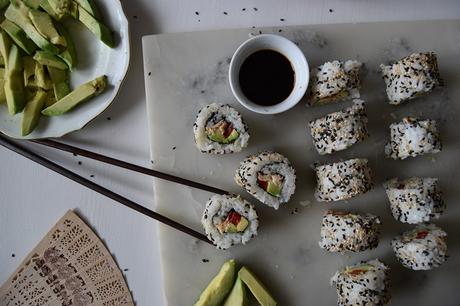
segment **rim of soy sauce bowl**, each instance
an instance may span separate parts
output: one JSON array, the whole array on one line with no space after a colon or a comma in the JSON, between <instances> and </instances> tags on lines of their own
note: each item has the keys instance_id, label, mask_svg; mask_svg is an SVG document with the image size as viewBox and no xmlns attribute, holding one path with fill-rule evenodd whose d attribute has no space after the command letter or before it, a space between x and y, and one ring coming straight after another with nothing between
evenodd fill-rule
<instances>
[{"instance_id":1,"label":"rim of soy sauce bowl","mask_svg":"<svg viewBox=\"0 0 460 306\"><path fill-rule=\"evenodd\" d=\"M230 63L229 72L229 81L232 92L239 103L249 110L261 114L276 114L284 112L292 108L299 103L304 96L307 90L309 82L309 74L310 72L308 62L304 54L297 45L283 36L271 34L261 34L247 40L240 45L233 55ZM271 50L276 51L286 57L291 64L295 74L294 87L289 96L284 100L276 104L269 106L260 105L248 99L242 91L239 81L239 75L241 67L248 56L260 50Z\"/></svg>"}]
</instances>

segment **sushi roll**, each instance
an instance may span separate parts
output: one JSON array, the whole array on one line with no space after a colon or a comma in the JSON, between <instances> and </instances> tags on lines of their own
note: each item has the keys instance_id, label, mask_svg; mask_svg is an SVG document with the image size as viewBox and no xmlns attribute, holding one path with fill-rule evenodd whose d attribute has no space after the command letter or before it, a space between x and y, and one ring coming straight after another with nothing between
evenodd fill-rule
<instances>
[{"instance_id":1,"label":"sushi roll","mask_svg":"<svg viewBox=\"0 0 460 306\"><path fill-rule=\"evenodd\" d=\"M245 244L251 239L257 235L258 223L258 217L256 211L250 203L239 196L231 195L213 195L206 204L206 207L203 213L201 221L207 236L219 249L227 249L236 244Z\"/></svg>"},{"instance_id":2,"label":"sushi roll","mask_svg":"<svg viewBox=\"0 0 460 306\"><path fill-rule=\"evenodd\" d=\"M389 267L377 259L365 261L355 265L345 267L342 271L337 271L331 279L331 286L336 287L338 298L337 304L340 306L373 305L383 305L388 303L390 299L389 288Z\"/></svg>"},{"instance_id":3,"label":"sushi roll","mask_svg":"<svg viewBox=\"0 0 460 306\"><path fill-rule=\"evenodd\" d=\"M367 159L351 159L346 161L316 166L317 186L315 196L318 201L333 201L346 200L369 191L372 187L371 171Z\"/></svg>"},{"instance_id":4,"label":"sushi roll","mask_svg":"<svg viewBox=\"0 0 460 306\"><path fill-rule=\"evenodd\" d=\"M385 148L385 152L386 156L395 159L405 159L409 157L414 157L430 153L434 154L441 151L442 147L439 134L436 125L436 121L427 119L419 119L412 117L406 117L400 122L394 123L390 125L390 141Z\"/></svg>"},{"instance_id":5,"label":"sushi roll","mask_svg":"<svg viewBox=\"0 0 460 306\"><path fill-rule=\"evenodd\" d=\"M379 218L371 214L361 215L348 212L342 212L330 210L325 213L322 221L321 232L321 240L318 242L320 247L330 252L342 252L346 251L359 252L375 248L377 247L379 241L380 227L381 222Z\"/></svg>"},{"instance_id":6,"label":"sushi roll","mask_svg":"<svg viewBox=\"0 0 460 306\"><path fill-rule=\"evenodd\" d=\"M196 145L199 150L204 153L219 154L225 154L239 152L244 148L247 147L250 136L248 130L248 128L239 112L229 105L225 105L213 103L204 107L199 111L194 124L193 129Z\"/></svg>"},{"instance_id":7,"label":"sushi roll","mask_svg":"<svg viewBox=\"0 0 460 306\"><path fill-rule=\"evenodd\" d=\"M439 266L446 261L447 255L446 232L432 224L424 224L416 227L415 229L407 231L393 239L391 243L396 256L404 267L414 270L431 270L431 269Z\"/></svg>"},{"instance_id":8,"label":"sushi roll","mask_svg":"<svg viewBox=\"0 0 460 306\"><path fill-rule=\"evenodd\" d=\"M438 179L434 178L427 178L414 177L403 180L399 180L394 178L384 183L384 187L389 200L392 214L395 219L404 223L415 224L424 222L428 222L434 219L438 219L444 211L445 206L438 183Z\"/></svg>"},{"instance_id":9,"label":"sushi roll","mask_svg":"<svg viewBox=\"0 0 460 306\"><path fill-rule=\"evenodd\" d=\"M439 73L436 54L432 52L425 53L414 53L400 60L389 66L381 65L382 74L386 85L386 90L390 105L398 105L405 101L413 99L418 96L423 95L431 91L435 88L443 85L443 81Z\"/></svg>"},{"instance_id":10,"label":"sushi roll","mask_svg":"<svg viewBox=\"0 0 460 306\"><path fill-rule=\"evenodd\" d=\"M342 100L349 97L352 98L359 98L360 96L359 90L360 86L360 71L363 64L355 60L349 60L345 62L335 60L331 62L327 62L316 68L311 71L310 90L308 101L309 105L321 105Z\"/></svg>"},{"instance_id":11,"label":"sushi roll","mask_svg":"<svg viewBox=\"0 0 460 306\"><path fill-rule=\"evenodd\" d=\"M288 159L281 154L275 152L265 151L258 154L249 156L242 162L236 172L235 178L235 182L260 201L270 207L278 209L280 205L289 201L290 197L294 194L296 185L296 176L295 171Z\"/></svg>"},{"instance_id":12,"label":"sushi roll","mask_svg":"<svg viewBox=\"0 0 460 306\"><path fill-rule=\"evenodd\" d=\"M350 147L354 144L362 141L369 136L367 125L368 121L364 106L364 101L360 100L353 100L353 106L337 112L331 113L321 118L311 121L309 125L313 142L317 151L320 155L329 154L338 151L344 150Z\"/></svg>"}]
</instances>

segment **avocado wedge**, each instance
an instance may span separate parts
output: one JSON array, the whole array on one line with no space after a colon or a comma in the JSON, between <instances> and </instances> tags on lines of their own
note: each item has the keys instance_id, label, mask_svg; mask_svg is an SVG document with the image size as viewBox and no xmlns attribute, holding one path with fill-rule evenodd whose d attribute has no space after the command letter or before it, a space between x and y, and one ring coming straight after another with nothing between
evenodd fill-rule
<instances>
[{"instance_id":1,"label":"avocado wedge","mask_svg":"<svg viewBox=\"0 0 460 306\"><path fill-rule=\"evenodd\" d=\"M4 68L0 68L0 104L2 104L6 102L6 97L4 88L5 82L5 73L6 73Z\"/></svg>"},{"instance_id":2,"label":"avocado wedge","mask_svg":"<svg viewBox=\"0 0 460 306\"><path fill-rule=\"evenodd\" d=\"M29 17L35 27L41 35L48 39L51 43L65 47L66 47L66 42L65 38L60 35L56 29L50 15L44 12L37 10L30 10L28 14Z\"/></svg>"},{"instance_id":3,"label":"avocado wedge","mask_svg":"<svg viewBox=\"0 0 460 306\"><path fill-rule=\"evenodd\" d=\"M31 9L19 0L11 0L11 4L5 12L5 17L12 22L19 26L36 45L40 48L51 53L55 54L59 53L59 49L39 33L28 16Z\"/></svg>"},{"instance_id":4,"label":"avocado wedge","mask_svg":"<svg viewBox=\"0 0 460 306\"><path fill-rule=\"evenodd\" d=\"M33 58L40 64L55 68L64 70L68 69L68 67L66 63L58 57L54 55L47 52L39 51L37 51Z\"/></svg>"},{"instance_id":5,"label":"avocado wedge","mask_svg":"<svg viewBox=\"0 0 460 306\"><path fill-rule=\"evenodd\" d=\"M29 83L32 83L34 79L35 73L35 69L36 61L30 56L25 56L23 57L24 77L24 83L26 87L29 86Z\"/></svg>"},{"instance_id":6,"label":"avocado wedge","mask_svg":"<svg viewBox=\"0 0 460 306\"><path fill-rule=\"evenodd\" d=\"M57 13L50 4L48 0L41 0L40 3L40 7L47 13L55 20L59 21L67 14L62 15Z\"/></svg>"},{"instance_id":7,"label":"avocado wedge","mask_svg":"<svg viewBox=\"0 0 460 306\"><path fill-rule=\"evenodd\" d=\"M47 67L49 75L51 79L53 85L53 89L55 100L55 101L59 101L71 92L69 84L68 75L68 71L66 70L62 70L55 68L51 67Z\"/></svg>"},{"instance_id":8,"label":"avocado wedge","mask_svg":"<svg viewBox=\"0 0 460 306\"><path fill-rule=\"evenodd\" d=\"M12 41L8 34L5 31L1 30L0 31L0 54L1 54L4 61L4 67L7 68L8 66L8 59L10 50L12 43Z\"/></svg>"},{"instance_id":9,"label":"avocado wedge","mask_svg":"<svg viewBox=\"0 0 460 306\"><path fill-rule=\"evenodd\" d=\"M248 304L247 296L246 292L246 288L244 284L238 276L233 287L223 306L247 306Z\"/></svg>"},{"instance_id":10,"label":"avocado wedge","mask_svg":"<svg viewBox=\"0 0 460 306\"><path fill-rule=\"evenodd\" d=\"M102 76L82 85L54 104L52 106L48 107L42 111L42 114L48 116L56 116L61 115L71 110L76 106L89 99L100 94L105 88L107 84L107 80L106 76Z\"/></svg>"},{"instance_id":11,"label":"avocado wedge","mask_svg":"<svg viewBox=\"0 0 460 306\"><path fill-rule=\"evenodd\" d=\"M41 0L22 0L28 7L34 9L38 9L40 5Z\"/></svg>"},{"instance_id":12,"label":"avocado wedge","mask_svg":"<svg viewBox=\"0 0 460 306\"><path fill-rule=\"evenodd\" d=\"M278 304L270 294L263 284L247 267L244 266L239 270L238 275L241 279L246 285L257 300L261 306L277 306Z\"/></svg>"},{"instance_id":13,"label":"avocado wedge","mask_svg":"<svg viewBox=\"0 0 460 306\"><path fill-rule=\"evenodd\" d=\"M35 128L38 125L41 114L41 110L42 110L44 106L46 101L47 95L46 91L38 90L32 100L29 101L24 108L22 120L22 126L21 133L22 131L22 136L26 136L30 134Z\"/></svg>"},{"instance_id":14,"label":"avocado wedge","mask_svg":"<svg viewBox=\"0 0 460 306\"><path fill-rule=\"evenodd\" d=\"M70 34L63 24L59 24L61 23L56 23L55 25L57 30L61 36L65 38L67 48L63 52L58 55L68 66L71 71L77 66L78 62L77 55L74 43Z\"/></svg>"},{"instance_id":15,"label":"avocado wedge","mask_svg":"<svg viewBox=\"0 0 460 306\"><path fill-rule=\"evenodd\" d=\"M232 259L223 264L219 272L211 281L207 287L202 293L198 301L193 306L220 306L225 299L227 295L232 288L235 278L235 270L236 262Z\"/></svg>"},{"instance_id":16,"label":"avocado wedge","mask_svg":"<svg viewBox=\"0 0 460 306\"><path fill-rule=\"evenodd\" d=\"M10 50L8 58L7 72L6 75L7 75L4 87L8 108L10 114L13 115L21 112L24 107L25 101L24 91L23 76L23 65L22 60L19 49L16 45L12 44Z\"/></svg>"},{"instance_id":17,"label":"avocado wedge","mask_svg":"<svg viewBox=\"0 0 460 306\"><path fill-rule=\"evenodd\" d=\"M41 64L40 63L36 63L35 68L35 86L44 90L49 90L53 89L53 85L50 79L46 73L45 71L45 67Z\"/></svg>"},{"instance_id":18,"label":"avocado wedge","mask_svg":"<svg viewBox=\"0 0 460 306\"><path fill-rule=\"evenodd\" d=\"M93 0L75 0L76 3L84 9L90 14L98 20L101 20L101 15L98 8L94 2Z\"/></svg>"},{"instance_id":19,"label":"avocado wedge","mask_svg":"<svg viewBox=\"0 0 460 306\"><path fill-rule=\"evenodd\" d=\"M12 39L15 43L29 55L32 55L38 47L37 47L33 41L29 39L24 31L19 27L15 24L9 20L5 19L0 25L0 26Z\"/></svg>"},{"instance_id":20,"label":"avocado wedge","mask_svg":"<svg viewBox=\"0 0 460 306\"><path fill-rule=\"evenodd\" d=\"M60 20L65 16L69 14L71 6L71 0L47 0L48 3L51 8L56 16L58 17L58 20ZM43 2L41 3L42 7L43 7Z\"/></svg>"},{"instance_id":21,"label":"avocado wedge","mask_svg":"<svg viewBox=\"0 0 460 306\"><path fill-rule=\"evenodd\" d=\"M114 47L114 43L111 31L103 24L100 22L93 16L89 13L82 7L77 4L78 8L78 19L97 37L105 44L112 49Z\"/></svg>"}]
</instances>

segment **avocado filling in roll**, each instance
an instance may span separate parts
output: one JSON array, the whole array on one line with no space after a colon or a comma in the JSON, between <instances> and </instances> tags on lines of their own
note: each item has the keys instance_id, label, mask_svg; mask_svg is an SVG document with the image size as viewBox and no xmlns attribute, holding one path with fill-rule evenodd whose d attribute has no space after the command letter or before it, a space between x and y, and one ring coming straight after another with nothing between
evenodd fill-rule
<instances>
[{"instance_id":1,"label":"avocado filling in roll","mask_svg":"<svg viewBox=\"0 0 460 306\"><path fill-rule=\"evenodd\" d=\"M260 187L264 190L271 195L275 197L279 197L280 196L282 191L284 178L282 175L278 174L264 174L263 172L259 172L257 182L259 186Z\"/></svg>"},{"instance_id":2,"label":"avocado filling in roll","mask_svg":"<svg viewBox=\"0 0 460 306\"><path fill-rule=\"evenodd\" d=\"M239 214L239 213L232 209L227 216L225 220L220 223L216 225L216 227L219 231L221 234L226 233L233 233L244 232L244 230L248 227L249 223L248 219L247 219Z\"/></svg>"},{"instance_id":3,"label":"avocado filling in roll","mask_svg":"<svg viewBox=\"0 0 460 306\"><path fill-rule=\"evenodd\" d=\"M216 120L216 114L210 118L206 127L206 134L209 139L215 142L222 144L228 144L234 142L239 136L238 131L234 128L233 124L229 122L224 119Z\"/></svg>"}]
</instances>

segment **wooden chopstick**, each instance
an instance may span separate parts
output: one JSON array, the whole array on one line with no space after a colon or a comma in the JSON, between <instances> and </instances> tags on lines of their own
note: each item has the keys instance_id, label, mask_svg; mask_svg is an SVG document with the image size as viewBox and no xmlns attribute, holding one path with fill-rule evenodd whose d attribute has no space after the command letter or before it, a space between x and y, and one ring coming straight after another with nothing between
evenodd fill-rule
<instances>
[{"instance_id":1,"label":"wooden chopstick","mask_svg":"<svg viewBox=\"0 0 460 306\"><path fill-rule=\"evenodd\" d=\"M88 180L71 171L48 160L6 138L6 137L0 134L0 145L25 157L43 166L68 178L84 186L109 198L144 215L156 220L162 223L196 238L207 243L212 244L207 238L206 236L194 230L171 219L144 207L114 192Z\"/></svg>"},{"instance_id":2,"label":"wooden chopstick","mask_svg":"<svg viewBox=\"0 0 460 306\"><path fill-rule=\"evenodd\" d=\"M113 158L63 143L58 142L51 140L44 139L42 140L31 140L32 142L49 147L79 155L84 157L102 162L140 173L161 179L180 184L191 187L218 194L230 194L227 191L214 187L186 179L162 172L143 167Z\"/></svg>"}]
</instances>

